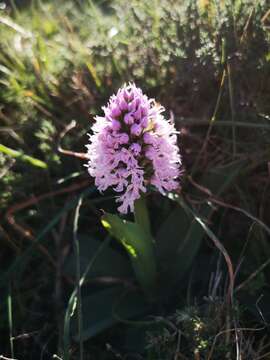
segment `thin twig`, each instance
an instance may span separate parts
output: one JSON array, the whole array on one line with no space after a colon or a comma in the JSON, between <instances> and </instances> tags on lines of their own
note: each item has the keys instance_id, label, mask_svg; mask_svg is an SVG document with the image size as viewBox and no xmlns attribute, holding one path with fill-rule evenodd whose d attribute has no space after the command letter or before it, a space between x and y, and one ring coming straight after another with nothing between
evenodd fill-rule
<instances>
[{"instance_id":1,"label":"thin twig","mask_svg":"<svg viewBox=\"0 0 270 360\"><path fill-rule=\"evenodd\" d=\"M232 130L233 151L233 157L235 157L236 153L236 135L235 116L234 96L233 82L232 79L232 71L230 63L230 61L228 58L227 65L227 73L228 81L229 95L231 112Z\"/></svg>"},{"instance_id":2,"label":"thin twig","mask_svg":"<svg viewBox=\"0 0 270 360\"><path fill-rule=\"evenodd\" d=\"M244 27L243 32L240 39L240 44L242 43L247 33L248 28L251 22L252 16L257 5L257 1L256 1L254 6L252 8L249 15L246 23Z\"/></svg>"},{"instance_id":3,"label":"thin twig","mask_svg":"<svg viewBox=\"0 0 270 360\"><path fill-rule=\"evenodd\" d=\"M215 203L220 206L234 210L242 213L257 223L270 235L270 228L263 222L258 218L252 215L248 212L245 210L241 208L224 202L214 197L210 190L196 183L191 177L192 176L188 176L189 181L198 189L208 195L209 197L208 201L210 201ZM270 259L269 259L265 262L255 271L244 281L234 290L238 291L240 290L244 287L262 271L266 267L270 264Z\"/></svg>"},{"instance_id":4,"label":"thin twig","mask_svg":"<svg viewBox=\"0 0 270 360\"><path fill-rule=\"evenodd\" d=\"M255 271L245 280L239 285L237 287L235 290L236 292L242 289L243 288L251 281L261 272L270 264L270 258L266 261Z\"/></svg>"},{"instance_id":5,"label":"thin twig","mask_svg":"<svg viewBox=\"0 0 270 360\"><path fill-rule=\"evenodd\" d=\"M260 356L257 358L255 359L258 360L264 359L269 356L270 356L270 352L267 352L267 353L261 356Z\"/></svg>"},{"instance_id":6,"label":"thin twig","mask_svg":"<svg viewBox=\"0 0 270 360\"><path fill-rule=\"evenodd\" d=\"M270 9L269 9L262 18L261 21L265 26L264 22L265 23L268 17L270 17Z\"/></svg>"},{"instance_id":7,"label":"thin twig","mask_svg":"<svg viewBox=\"0 0 270 360\"><path fill-rule=\"evenodd\" d=\"M261 123L250 122L236 121L234 122L230 120L216 120L213 124L213 126L224 127L232 127L230 126L234 125L237 127L249 128L266 129L270 130L270 125ZM199 126L197 127L205 126L209 126L209 120L205 119L195 118L186 118L180 117L175 120L177 124L181 125L182 126L190 126L194 127Z\"/></svg>"},{"instance_id":8,"label":"thin twig","mask_svg":"<svg viewBox=\"0 0 270 360\"><path fill-rule=\"evenodd\" d=\"M61 145L61 142L65 135L77 125L75 120L72 120L70 124L68 124L60 134L59 136L57 149L58 149L59 152L65 155L71 156L82 159L88 159L88 158L87 154L83 153L76 152L69 150L63 149Z\"/></svg>"},{"instance_id":9,"label":"thin twig","mask_svg":"<svg viewBox=\"0 0 270 360\"><path fill-rule=\"evenodd\" d=\"M199 153L197 157L193 166L192 171L193 172L197 165L200 160L201 156L205 151L209 140L212 128L215 123L216 119L216 117L220 104L223 91L224 83L225 83L226 73L225 69L224 69L222 74L221 79L219 91L218 95L214 112L210 120L211 121L207 121L208 129L207 128L207 133L204 140L203 144Z\"/></svg>"},{"instance_id":10,"label":"thin twig","mask_svg":"<svg viewBox=\"0 0 270 360\"><path fill-rule=\"evenodd\" d=\"M188 176L188 180L197 188L201 191L207 194L209 197L207 200L223 207L231 209L242 213L252 220L256 222L270 235L270 228L263 222L258 218L254 216L247 211L241 208L225 202L213 196L212 192L209 189L202 186L198 184L193 180L191 176Z\"/></svg>"},{"instance_id":11,"label":"thin twig","mask_svg":"<svg viewBox=\"0 0 270 360\"><path fill-rule=\"evenodd\" d=\"M211 360L216 342L219 336L220 337L222 335L227 333L228 332L235 332L237 330L238 332L243 331L256 332L261 331L265 329L265 325L264 327L258 328L242 328L232 329L228 329L221 331L217 334L216 335L212 344L210 351L208 355L207 360Z\"/></svg>"},{"instance_id":12,"label":"thin twig","mask_svg":"<svg viewBox=\"0 0 270 360\"><path fill-rule=\"evenodd\" d=\"M223 207L232 209L238 212L240 212L242 213L252 220L256 222L270 235L270 229L266 224L256 217L251 214L247 211L241 208L224 202L216 198L213 197L208 200L211 201Z\"/></svg>"},{"instance_id":13,"label":"thin twig","mask_svg":"<svg viewBox=\"0 0 270 360\"><path fill-rule=\"evenodd\" d=\"M199 215L189 206L186 205L185 201L183 201L183 199L178 198L178 202L187 212L191 213L194 218L200 225L204 230L209 237L214 243L214 244L220 251L222 253L227 265L229 276L228 300L228 304L229 303L233 304L233 298L234 278L234 272L232 262L229 255L227 251L223 245L219 240L217 237L207 225L205 221L203 221Z\"/></svg>"}]
</instances>

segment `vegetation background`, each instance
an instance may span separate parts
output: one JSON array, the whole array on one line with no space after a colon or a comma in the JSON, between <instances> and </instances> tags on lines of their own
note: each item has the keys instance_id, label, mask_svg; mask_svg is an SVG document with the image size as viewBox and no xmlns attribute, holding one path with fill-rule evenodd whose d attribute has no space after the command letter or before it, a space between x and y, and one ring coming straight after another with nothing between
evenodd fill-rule
<instances>
[{"instance_id":1,"label":"vegetation background","mask_svg":"<svg viewBox=\"0 0 270 360\"><path fill-rule=\"evenodd\" d=\"M270 318L270 181L270 6L267 0L174 0L48 1L43 0L19 1L0 1L0 239L1 243L0 304L0 356L14 359L160 359L244 359L257 360L270 358L269 324ZM73 152L83 153L94 117L112 94L124 83L132 81L166 107L168 117L173 115L176 126L181 133L179 140L185 170L181 183L183 199L189 204L188 211L171 200L154 193L149 196L149 203L153 232L158 240L161 280L160 303L154 307L144 303L142 296L137 290L130 267L121 248L109 238L100 223L101 209L114 212L113 193L98 194L83 165L84 161L75 156ZM74 312L76 300L82 300L83 331L78 334ZM81 297L73 295L78 283L75 274L79 264L85 275ZM79 216L76 210L79 197L83 200ZM80 257L76 250L76 244L80 245ZM232 300L228 301L228 286Z\"/></svg>"}]
</instances>

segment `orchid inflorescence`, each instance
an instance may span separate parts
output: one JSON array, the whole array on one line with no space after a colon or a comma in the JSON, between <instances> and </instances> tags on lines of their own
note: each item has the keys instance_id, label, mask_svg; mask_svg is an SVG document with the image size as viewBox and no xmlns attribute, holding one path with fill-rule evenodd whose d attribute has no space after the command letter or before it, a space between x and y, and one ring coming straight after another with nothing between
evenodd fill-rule
<instances>
[{"instance_id":1,"label":"orchid inflorescence","mask_svg":"<svg viewBox=\"0 0 270 360\"><path fill-rule=\"evenodd\" d=\"M181 159L177 142L177 134L174 124L165 119L162 113L166 110L162 106L156 103L154 99L150 99L134 84L128 84L119 89L116 95L111 96L107 105L103 108L104 116L96 116L96 121L92 128L93 134L89 135L90 142L87 146L88 150L87 155L89 160L87 166L90 175L95 178L95 183L99 191L103 191L110 187L119 194L116 201L122 203L118 210L122 213L127 213L134 210L134 202L141 197L142 193L146 192L147 185L151 184L162 193L177 189L179 185Z\"/></svg>"}]
</instances>

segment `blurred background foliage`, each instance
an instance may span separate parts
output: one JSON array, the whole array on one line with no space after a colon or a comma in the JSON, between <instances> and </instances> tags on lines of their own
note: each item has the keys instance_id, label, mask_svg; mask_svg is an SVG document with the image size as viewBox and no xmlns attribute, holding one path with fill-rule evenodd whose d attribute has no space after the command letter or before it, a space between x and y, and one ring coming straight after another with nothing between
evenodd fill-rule
<instances>
[{"instance_id":1,"label":"blurred background foliage","mask_svg":"<svg viewBox=\"0 0 270 360\"><path fill-rule=\"evenodd\" d=\"M29 335L14 341L16 359L49 358L63 349L63 320L66 304L73 287L63 265L72 252L72 233L74 192L87 187L96 200L86 197L80 219L81 231L101 241L106 235L99 222L100 208L113 209L109 196L99 197L80 160L60 154L58 150L59 136L74 119L78 126L65 136L62 147L84 153L87 136L94 118L113 92L125 82L134 81L150 96L155 97L167 110L168 117L173 114L176 125L181 132L180 143L185 171L182 182L183 193L200 215L223 242L237 270L237 289L250 275L254 275L237 293L235 310L242 327L265 327L261 335L241 333L244 359L262 359L268 348L262 340L268 336L270 269L268 263L270 252L269 238L270 210L269 198L270 120L270 10L268 0L179 0L175 0L49 1L34 0L30 1L1 1L0 6L0 220L2 305L0 355L12 355L10 333ZM139 345L140 339L132 327L127 330L124 324L110 328L114 321L107 318L108 329L89 344L89 352L96 354L94 359L129 358L125 353L133 352L130 358L161 359L175 359L180 333L184 336L183 357L190 359L219 359L234 355L235 343L215 336L233 321L220 304L227 280L226 270L218 252L204 232L195 230L188 239L189 245L183 244L182 270L192 269L186 279L174 283L174 291L167 289L168 302L154 314L164 316L166 326L153 331L144 330L148 345ZM179 245L179 209L169 200L153 194L150 203L153 229L161 244L159 257L165 261L164 274L170 268L177 278L182 269L177 257L171 262L174 251L162 241L168 234L172 244ZM218 204L212 204L213 214L210 219L206 205L208 190L242 211L236 211ZM86 264L94 256L99 246L84 251ZM77 346L75 341L70 350L71 358L77 359ZM251 214L265 224L265 228L249 217L246 213ZM33 247L33 240L39 238L42 245ZM106 274L110 276L114 268L111 263ZM183 219L180 226L188 227ZM194 178L201 188L194 186ZM113 250L123 253L114 245ZM105 255L104 264L110 263ZM9 315L12 307L13 321ZM174 311L181 307L181 314ZM125 268L127 278L130 271Z\"/></svg>"},{"instance_id":2,"label":"blurred background foliage","mask_svg":"<svg viewBox=\"0 0 270 360\"><path fill-rule=\"evenodd\" d=\"M34 1L25 8L2 6L1 15L1 91L0 96L1 108L2 134L6 139L5 145L41 158L50 164L51 171L59 171L59 157L55 148L55 136L74 118L86 132L89 128L91 118L96 114L112 92L125 82L133 80L173 111L176 117L198 117L209 120L214 111L224 67L229 65L233 97L237 100L230 104L229 80L224 86L222 100L218 109L218 118L231 119L231 104L239 120L257 120L268 122L263 116L269 113L269 18L262 19L268 9L267 2L263 1L188 1L158 1L155 6L149 2L131 0L127 3L112 1L92 2L84 1L42 2ZM19 175L11 171L8 183L19 182ZM10 195L4 191L2 205ZM5 164L5 157L0 160Z\"/></svg>"}]
</instances>

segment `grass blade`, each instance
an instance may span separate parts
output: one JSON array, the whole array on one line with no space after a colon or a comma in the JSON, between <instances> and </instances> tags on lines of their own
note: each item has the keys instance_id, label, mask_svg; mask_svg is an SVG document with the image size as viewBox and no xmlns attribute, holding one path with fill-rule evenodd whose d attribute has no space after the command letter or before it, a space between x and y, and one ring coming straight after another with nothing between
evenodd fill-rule
<instances>
[{"instance_id":1,"label":"grass blade","mask_svg":"<svg viewBox=\"0 0 270 360\"><path fill-rule=\"evenodd\" d=\"M8 315L9 331L10 347L11 357L14 358L14 352L13 335L13 327L12 302L11 287L9 283L9 290L7 299Z\"/></svg>"},{"instance_id":2,"label":"grass blade","mask_svg":"<svg viewBox=\"0 0 270 360\"><path fill-rule=\"evenodd\" d=\"M47 169L48 167L46 163L40 160L25 154L23 152L14 150L2 144L0 144L0 152L5 154L13 158L17 158L22 161L29 163L34 166L37 167L44 168L42 169Z\"/></svg>"},{"instance_id":3,"label":"grass blade","mask_svg":"<svg viewBox=\"0 0 270 360\"><path fill-rule=\"evenodd\" d=\"M182 207L193 216L196 222L202 227L205 232L213 242L223 255L227 265L228 269L229 276L230 282L228 292L228 296L232 303L233 298L234 276L234 272L232 263L229 255L223 245L216 236L213 232L206 224L202 219L183 199L177 198L176 200L181 207Z\"/></svg>"},{"instance_id":4,"label":"grass blade","mask_svg":"<svg viewBox=\"0 0 270 360\"><path fill-rule=\"evenodd\" d=\"M64 345L63 354L63 358L64 360L68 360L70 359L69 355L70 333L70 320L76 308L77 300L77 288L76 286L70 297L66 311L65 315L64 324L64 330L63 341ZM100 246L97 250L95 255L92 258L82 276L79 283L80 287L82 287L88 274L95 262L99 255L109 244L111 240L111 236L107 236L107 237L104 242L102 242Z\"/></svg>"},{"instance_id":5,"label":"grass blade","mask_svg":"<svg viewBox=\"0 0 270 360\"><path fill-rule=\"evenodd\" d=\"M83 196L80 196L78 202L75 212L73 228L73 234L74 248L76 256L76 285L77 301L77 305L78 327L79 337L80 351L79 349L80 356L80 360L83 360L83 349L82 330L83 326L82 321L82 305L81 292L80 279L81 275L80 264L80 250L78 236L78 227L79 215L80 209L82 204Z\"/></svg>"}]
</instances>

